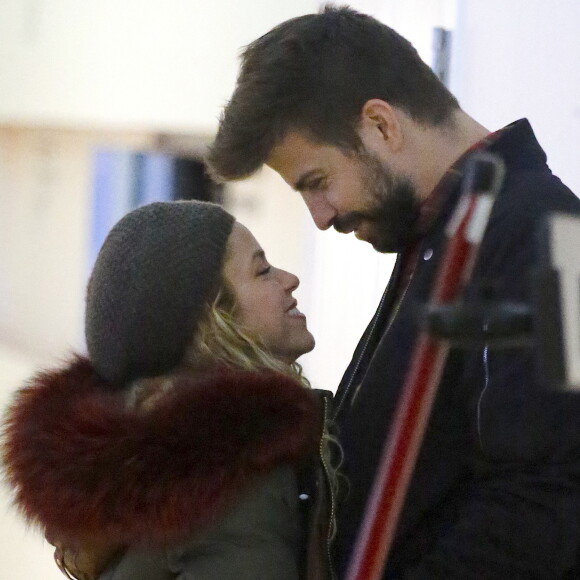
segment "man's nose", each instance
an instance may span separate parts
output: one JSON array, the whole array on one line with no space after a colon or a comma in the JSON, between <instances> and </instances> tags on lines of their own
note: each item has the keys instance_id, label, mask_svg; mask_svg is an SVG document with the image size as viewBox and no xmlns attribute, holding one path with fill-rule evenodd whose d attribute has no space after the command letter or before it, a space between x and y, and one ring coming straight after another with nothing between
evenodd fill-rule
<instances>
[{"instance_id":1,"label":"man's nose","mask_svg":"<svg viewBox=\"0 0 580 580\"><path fill-rule=\"evenodd\" d=\"M284 270L280 270L281 274L283 278L283 285L286 290L292 292L298 288L300 281L298 277L294 274Z\"/></svg>"},{"instance_id":2,"label":"man's nose","mask_svg":"<svg viewBox=\"0 0 580 580\"><path fill-rule=\"evenodd\" d=\"M302 196L317 228L321 230L327 230L332 224L333 219L337 216L337 212L332 205L327 202L325 198L319 195L315 195L303 194Z\"/></svg>"}]
</instances>

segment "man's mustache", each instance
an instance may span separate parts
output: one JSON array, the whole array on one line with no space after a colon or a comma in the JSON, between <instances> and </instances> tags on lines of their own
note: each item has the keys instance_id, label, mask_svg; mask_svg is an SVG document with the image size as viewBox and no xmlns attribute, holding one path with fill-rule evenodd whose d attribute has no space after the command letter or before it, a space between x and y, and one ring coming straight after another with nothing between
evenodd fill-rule
<instances>
[{"instance_id":1,"label":"man's mustache","mask_svg":"<svg viewBox=\"0 0 580 580\"><path fill-rule=\"evenodd\" d=\"M365 217L361 212L351 212L334 218L331 224L336 231L340 233L349 233L353 231L356 227Z\"/></svg>"}]
</instances>

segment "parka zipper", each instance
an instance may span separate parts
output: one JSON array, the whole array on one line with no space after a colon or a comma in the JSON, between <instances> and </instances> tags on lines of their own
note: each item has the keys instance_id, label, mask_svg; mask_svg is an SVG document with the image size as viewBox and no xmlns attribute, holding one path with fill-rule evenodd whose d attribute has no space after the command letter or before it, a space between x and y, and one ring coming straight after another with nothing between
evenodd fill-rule
<instances>
[{"instance_id":1,"label":"parka zipper","mask_svg":"<svg viewBox=\"0 0 580 580\"><path fill-rule=\"evenodd\" d=\"M331 580L336 580L333 568L331 549L332 535L332 529L333 521L335 521L336 512L335 499L331 482L330 469L325 458L324 451L324 433L327 429L328 413L328 401L326 397L324 397L323 430L323 435L320 440L319 450L319 454L325 475L326 483L330 499L330 512L327 524L326 537L326 553L328 568Z\"/></svg>"},{"instance_id":2,"label":"parka zipper","mask_svg":"<svg viewBox=\"0 0 580 580\"><path fill-rule=\"evenodd\" d=\"M489 366L488 349L488 345L486 344L483 350L483 357L482 357L484 373L484 387L481 392L478 400L477 407L477 427L480 447L484 450L484 448L481 419L481 411L482 401L485 394L487 390L489 385L490 375Z\"/></svg>"}]
</instances>

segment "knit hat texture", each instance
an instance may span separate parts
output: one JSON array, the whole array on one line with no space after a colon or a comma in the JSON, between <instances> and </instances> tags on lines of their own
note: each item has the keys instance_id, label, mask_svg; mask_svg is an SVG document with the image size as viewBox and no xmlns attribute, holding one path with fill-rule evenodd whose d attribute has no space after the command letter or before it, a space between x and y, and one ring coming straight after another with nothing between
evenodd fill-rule
<instances>
[{"instance_id":1,"label":"knit hat texture","mask_svg":"<svg viewBox=\"0 0 580 580\"><path fill-rule=\"evenodd\" d=\"M152 203L130 212L113 227L100 250L87 287L85 322L85 334L89 357L97 372L105 379L113 383L123 383L138 378L159 375L172 369L182 360L187 346L194 337L203 306L217 294L226 246L235 219L219 205L195 201L177 201Z\"/></svg>"}]
</instances>

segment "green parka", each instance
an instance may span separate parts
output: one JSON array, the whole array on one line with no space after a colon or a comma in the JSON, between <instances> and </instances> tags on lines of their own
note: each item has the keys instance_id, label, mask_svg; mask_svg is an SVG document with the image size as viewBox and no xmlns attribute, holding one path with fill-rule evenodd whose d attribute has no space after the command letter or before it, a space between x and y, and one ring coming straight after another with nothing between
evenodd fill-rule
<instances>
[{"instance_id":1,"label":"green parka","mask_svg":"<svg viewBox=\"0 0 580 580\"><path fill-rule=\"evenodd\" d=\"M329 399L275 372L252 373L225 369L201 377L185 373L173 376L173 386L168 392L161 383L158 390L165 393L150 406L139 408L127 403L127 395L106 386L85 358L76 358L65 368L41 374L18 392L7 414L3 458L8 478L14 489L16 503L27 519L72 552L65 561L80 577L107 580L323 580L331 577L328 555L332 501L322 442ZM91 546L99 546L96 561L91 561ZM305 493L301 488L301 481L314 482Z\"/></svg>"}]
</instances>

